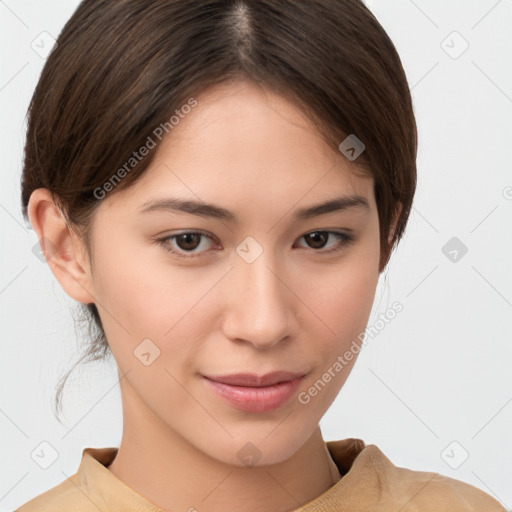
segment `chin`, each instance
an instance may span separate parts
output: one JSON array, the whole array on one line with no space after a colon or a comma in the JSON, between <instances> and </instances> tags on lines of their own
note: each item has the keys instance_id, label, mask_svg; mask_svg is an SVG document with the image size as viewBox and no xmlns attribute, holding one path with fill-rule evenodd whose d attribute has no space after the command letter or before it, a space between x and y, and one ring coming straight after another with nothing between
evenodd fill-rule
<instances>
[{"instance_id":1,"label":"chin","mask_svg":"<svg viewBox=\"0 0 512 512\"><path fill-rule=\"evenodd\" d=\"M286 419L281 423L276 423L269 427L267 423L260 423L257 428L245 429L245 432L239 432L228 440L225 435L222 439L209 439L206 446L203 439L196 447L205 454L222 463L238 467L257 467L278 464L291 458L308 440L318 425L289 426L285 427Z\"/></svg>"}]
</instances>

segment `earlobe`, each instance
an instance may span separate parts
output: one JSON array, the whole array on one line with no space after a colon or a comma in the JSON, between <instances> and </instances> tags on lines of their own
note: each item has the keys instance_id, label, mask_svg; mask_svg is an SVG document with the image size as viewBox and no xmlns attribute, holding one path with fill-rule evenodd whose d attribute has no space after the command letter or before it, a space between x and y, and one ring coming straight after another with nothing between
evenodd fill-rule
<instances>
[{"instance_id":1,"label":"earlobe","mask_svg":"<svg viewBox=\"0 0 512 512\"><path fill-rule=\"evenodd\" d=\"M76 301L86 304L94 302L92 284L89 265L77 235L68 226L65 220L48 189L40 188L33 191L28 204L27 213L31 224L37 235L48 264L53 273L65 292Z\"/></svg>"}]
</instances>

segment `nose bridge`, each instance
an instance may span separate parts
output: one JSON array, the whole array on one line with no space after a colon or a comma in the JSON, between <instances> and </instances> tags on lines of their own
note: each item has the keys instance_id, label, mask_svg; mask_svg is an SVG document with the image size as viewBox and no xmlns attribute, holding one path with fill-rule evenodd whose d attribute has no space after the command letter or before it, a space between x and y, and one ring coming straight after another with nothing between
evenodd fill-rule
<instances>
[{"instance_id":1,"label":"nose bridge","mask_svg":"<svg viewBox=\"0 0 512 512\"><path fill-rule=\"evenodd\" d=\"M274 345L290 334L291 322L293 315L293 294L287 293L283 278L275 271L276 263L271 250L262 250L255 259L245 258L243 253L236 256L233 270L231 274L231 285L229 289L229 310L226 316L226 335L232 339L244 340L258 347L265 347Z\"/></svg>"}]
</instances>

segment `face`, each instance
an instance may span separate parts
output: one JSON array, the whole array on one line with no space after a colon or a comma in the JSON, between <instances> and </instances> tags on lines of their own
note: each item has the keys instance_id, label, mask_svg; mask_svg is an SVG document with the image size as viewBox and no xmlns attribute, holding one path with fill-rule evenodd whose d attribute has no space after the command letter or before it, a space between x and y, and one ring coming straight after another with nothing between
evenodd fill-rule
<instances>
[{"instance_id":1,"label":"face","mask_svg":"<svg viewBox=\"0 0 512 512\"><path fill-rule=\"evenodd\" d=\"M357 355L358 335L364 331L370 314L379 275L379 222L371 178L355 174L350 162L328 147L297 108L281 97L249 83L241 82L210 89L157 147L156 158L138 183L102 200L95 217L92 232L93 270L90 282L113 355L124 374L122 393L136 398L137 414L147 416L207 455L230 464L243 465L243 450L259 450L261 465L287 460L307 441L349 375ZM351 349L354 356L349 360L342 356ZM328 202L330 206L313 209Z\"/></svg>"}]
</instances>

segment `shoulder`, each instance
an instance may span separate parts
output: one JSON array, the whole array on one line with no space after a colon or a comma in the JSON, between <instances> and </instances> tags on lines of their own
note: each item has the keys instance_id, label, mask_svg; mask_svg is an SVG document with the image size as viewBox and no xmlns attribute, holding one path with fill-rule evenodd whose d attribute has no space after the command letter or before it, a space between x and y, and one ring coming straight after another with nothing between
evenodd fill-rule
<instances>
[{"instance_id":1,"label":"shoulder","mask_svg":"<svg viewBox=\"0 0 512 512\"><path fill-rule=\"evenodd\" d=\"M79 488L76 481L76 475L73 475L54 487L35 497L18 508L13 512L72 512L76 511L87 512L97 512L98 508Z\"/></svg>"},{"instance_id":2,"label":"shoulder","mask_svg":"<svg viewBox=\"0 0 512 512\"><path fill-rule=\"evenodd\" d=\"M394 502L392 506L400 504L402 512L435 512L447 511L452 512L506 512L506 510L497 500L478 488L465 482L445 476L439 473L412 470L394 465L382 452L376 445L369 445L361 451L358 458L362 456L364 462L374 468L380 482L380 489L382 502Z\"/></svg>"},{"instance_id":3,"label":"shoulder","mask_svg":"<svg viewBox=\"0 0 512 512\"><path fill-rule=\"evenodd\" d=\"M327 447L342 476L338 483L319 499L321 503L325 503L329 510L375 510L381 512L463 512L507 512L499 502L491 496L478 488L462 481L447 477L439 473L413 470L397 466L374 444L366 445L362 439L351 438L338 441L328 441ZM318 510L314 508L305 508L301 510Z\"/></svg>"},{"instance_id":4,"label":"shoulder","mask_svg":"<svg viewBox=\"0 0 512 512\"><path fill-rule=\"evenodd\" d=\"M79 468L75 473L47 491L38 495L18 508L15 512L98 512L98 510L116 510L111 505L117 505L128 499L129 502L138 503L138 495L135 500L131 499L130 490L112 475L105 466L109 464L117 452L117 447L95 448L90 447L83 449Z\"/></svg>"},{"instance_id":5,"label":"shoulder","mask_svg":"<svg viewBox=\"0 0 512 512\"><path fill-rule=\"evenodd\" d=\"M32 499L13 512L85 512L112 511L163 512L158 507L147 500L116 477L108 470L108 466L116 456L118 447L93 448L89 447L83 449L81 462L77 472L54 487Z\"/></svg>"}]
</instances>

